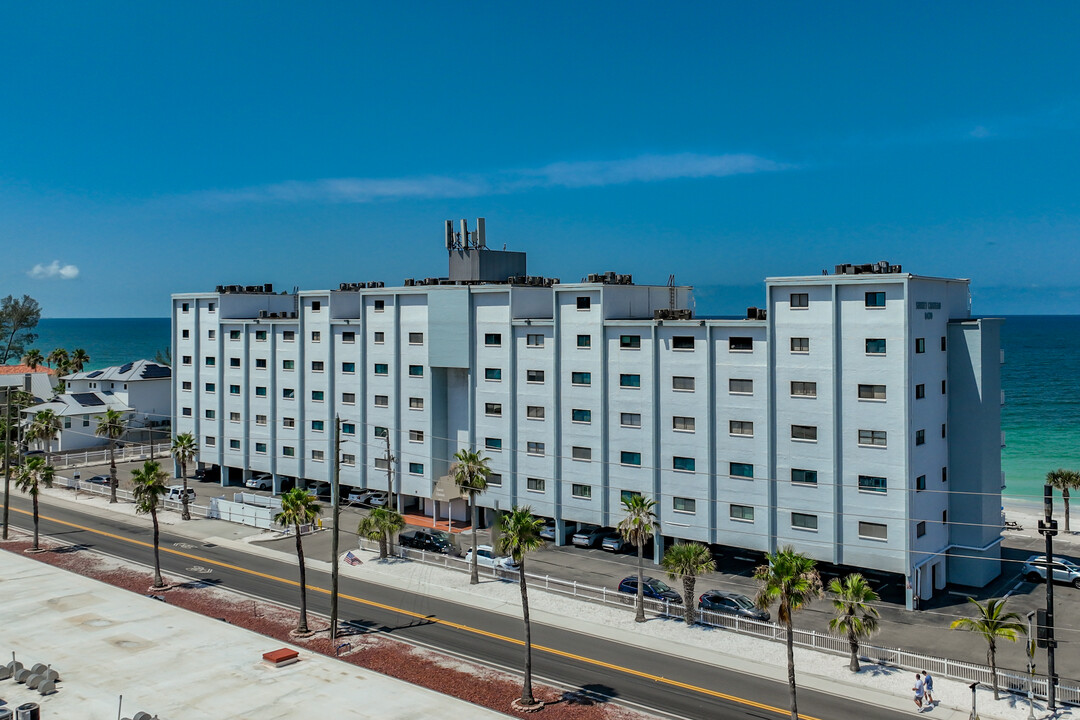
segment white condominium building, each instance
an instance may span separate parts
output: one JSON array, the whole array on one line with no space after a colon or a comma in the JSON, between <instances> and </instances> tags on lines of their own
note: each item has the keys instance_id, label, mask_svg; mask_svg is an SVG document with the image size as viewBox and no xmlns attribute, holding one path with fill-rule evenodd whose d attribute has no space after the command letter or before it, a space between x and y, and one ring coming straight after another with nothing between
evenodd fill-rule
<instances>
[{"instance_id":1,"label":"white condominium building","mask_svg":"<svg viewBox=\"0 0 1080 720\"><path fill-rule=\"evenodd\" d=\"M174 429L197 436L201 463L221 466L223 484L239 484L252 473L271 473L275 490L329 481L333 471L335 418L342 418L341 482L347 488L387 488L389 462L398 507L439 517L464 517L463 501L442 502L452 456L461 448L475 448L489 458L493 473L479 503L489 512L524 504L556 522L561 543L571 522L613 526L621 517L621 499L630 492L656 499L661 547L680 538L763 552L789 544L823 562L899 574L907 585L909 606L951 583L982 587L1000 572L1000 321L971 318L968 280L915 276L887 264L837 266L834 274L766 279L766 308L748 310L747 319L695 318L691 287L633 285L630 276L608 273L569 283L526 275L525 254L487 249L482 220L474 233L462 221L460 233L447 222L448 277L406 281L397 288L374 282L341 284L341 289L275 294L270 286L219 286L216 292L172 296Z\"/></svg>"}]
</instances>

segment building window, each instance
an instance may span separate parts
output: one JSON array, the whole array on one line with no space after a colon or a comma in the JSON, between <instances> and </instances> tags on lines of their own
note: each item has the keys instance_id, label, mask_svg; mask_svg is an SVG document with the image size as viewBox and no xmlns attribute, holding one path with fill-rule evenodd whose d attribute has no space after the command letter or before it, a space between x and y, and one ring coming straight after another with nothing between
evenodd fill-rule
<instances>
[{"instance_id":1,"label":"building window","mask_svg":"<svg viewBox=\"0 0 1080 720\"><path fill-rule=\"evenodd\" d=\"M388 407L388 395L375 395L373 404L377 407Z\"/></svg>"},{"instance_id":2,"label":"building window","mask_svg":"<svg viewBox=\"0 0 1080 720\"><path fill-rule=\"evenodd\" d=\"M409 397L409 408L419 410L423 409L424 405L424 401L423 398L415 397Z\"/></svg>"},{"instance_id":3,"label":"building window","mask_svg":"<svg viewBox=\"0 0 1080 720\"><path fill-rule=\"evenodd\" d=\"M237 368L241 367L241 359L237 357L233 357L235 358L230 358L230 368Z\"/></svg>"},{"instance_id":4,"label":"building window","mask_svg":"<svg viewBox=\"0 0 1080 720\"><path fill-rule=\"evenodd\" d=\"M672 377L672 389L676 391L693 392L695 389L695 377L677 376Z\"/></svg>"},{"instance_id":5,"label":"building window","mask_svg":"<svg viewBox=\"0 0 1080 720\"><path fill-rule=\"evenodd\" d=\"M801 337L792 337L790 340L790 349L792 353L809 353L809 338Z\"/></svg>"},{"instance_id":6,"label":"building window","mask_svg":"<svg viewBox=\"0 0 1080 720\"><path fill-rule=\"evenodd\" d=\"M635 466L641 466L641 452L622 451L620 455L620 462L622 465Z\"/></svg>"},{"instance_id":7,"label":"building window","mask_svg":"<svg viewBox=\"0 0 1080 720\"><path fill-rule=\"evenodd\" d=\"M753 395L753 379L733 379L735 378L729 380L729 394L736 394Z\"/></svg>"},{"instance_id":8,"label":"building window","mask_svg":"<svg viewBox=\"0 0 1080 720\"><path fill-rule=\"evenodd\" d=\"M887 491L887 479L883 477L868 476L864 475L858 475L858 489L861 491L876 492L883 493Z\"/></svg>"},{"instance_id":9,"label":"building window","mask_svg":"<svg viewBox=\"0 0 1080 720\"><path fill-rule=\"evenodd\" d=\"M415 475L424 475L424 465L420 463L409 462L409 473Z\"/></svg>"},{"instance_id":10,"label":"building window","mask_svg":"<svg viewBox=\"0 0 1080 720\"><path fill-rule=\"evenodd\" d=\"M591 385L591 372L572 372L571 376L572 384L575 385Z\"/></svg>"},{"instance_id":11,"label":"building window","mask_svg":"<svg viewBox=\"0 0 1080 720\"><path fill-rule=\"evenodd\" d=\"M313 372L324 372L324 361L311 361L311 368Z\"/></svg>"},{"instance_id":12,"label":"building window","mask_svg":"<svg viewBox=\"0 0 1080 720\"><path fill-rule=\"evenodd\" d=\"M419 430L409 430L409 442L422 443L424 440L424 432Z\"/></svg>"},{"instance_id":13,"label":"building window","mask_svg":"<svg viewBox=\"0 0 1080 720\"><path fill-rule=\"evenodd\" d=\"M858 430L858 444L864 446L874 446L885 447L887 444L887 435L886 431L863 430Z\"/></svg>"},{"instance_id":14,"label":"building window","mask_svg":"<svg viewBox=\"0 0 1080 720\"><path fill-rule=\"evenodd\" d=\"M749 352L753 350L753 340L749 337L729 337L729 351L736 352Z\"/></svg>"},{"instance_id":15,"label":"building window","mask_svg":"<svg viewBox=\"0 0 1080 720\"><path fill-rule=\"evenodd\" d=\"M858 395L859 399L868 400L886 400L886 385L858 384Z\"/></svg>"},{"instance_id":16,"label":"building window","mask_svg":"<svg viewBox=\"0 0 1080 720\"><path fill-rule=\"evenodd\" d=\"M925 338L915 338L915 350L916 354L920 354L925 353Z\"/></svg>"},{"instance_id":17,"label":"building window","mask_svg":"<svg viewBox=\"0 0 1080 720\"><path fill-rule=\"evenodd\" d=\"M373 340L374 344L385 344L385 331L375 331L373 336Z\"/></svg>"},{"instance_id":18,"label":"building window","mask_svg":"<svg viewBox=\"0 0 1080 720\"><path fill-rule=\"evenodd\" d=\"M636 498L640 498L642 494L639 492L634 491L622 490L620 496L620 501L623 503L632 502Z\"/></svg>"},{"instance_id":19,"label":"building window","mask_svg":"<svg viewBox=\"0 0 1080 720\"><path fill-rule=\"evenodd\" d=\"M255 361L255 365L256 369L263 369L263 370L267 369L267 360L264 358L257 358Z\"/></svg>"},{"instance_id":20,"label":"building window","mask_svg":"<svg viewBox=\"0 0 1080 720\"><path fill-rule=\"evenodd\" d=\"M941 336L940 339L940 348L942 352L946 351L947 347L947 343L946 336Z\"/></svg>"},{"instance_id":21,"label":"building window","mask_svg":"<svg viewBox=\"0 0 1080 720\"><path fill-rule=\"evenodd\" d=\"M388 375L388 363L374 363L374 375Z\"/></svg>"},{"instance_id":22,"label":"building window","mask_svg":"<svg viewBox=\"0 0 1080 720\"><path fill-rule=\"evenodd\" d=\"M916 430L915 439L915 445L921 445L925 444L925 429Z\"/></svg>"},{"instance_id":23,"label":"building window","mask_svg":"<svg viewBox=\"0 0 1080 720\"><path fill-rule=\"evenodd\" d=\"M926 533L926 525L925 521L919 521L916 526L916 537L923 537Z\"/></svg>"},{"instance_id":24,"label":"building window","mask_svg":"<svg viewBox=\"0 0 1080 720\"><path fill-rule=\"evenodd\" d=\"M206 393L212 394L216 392L216 383L205 383L204 389Z\"/></svg>"},{"instance_id":25,"label":"building window","mask_svg":"<svg viewBox=\"0 0 1080 720\"><path fill-rule=\"evenodd\" d=\"M285 457L295 457L295 447L291 446L282 446L282 455Z\"/></svg>"},{"instance_id":26,"label":"building window","mask_svg":"<svg viewBox=\"0 0 1080 720\"><path fill-rule=\"evenodd\" d=\"M295 331L291 330L284 330L282 333L282 342L295 342ZM264 337L265 340L265 334Z\"/></svg>"},{"instance_id":27,"label":"building window","mask_svg":"<svg viewBox=\"0 0 1080 720\"><path fill-rule=\"evenodd\" d=\"M183 357L182 355L182 364L185 365L191 365L192 363L192 356L188 355L184 355Z\"/></svg>"},{"instance_id":28,"label":"building window","mask_svg":"<svg viewBox=\"0 0 1080 720\"><path fill-rule=\"evenodd\" d=\"M942 423L941 426L941 437L944 438L946 437L946 423Z\"/></svg>"},{"instance_id":29,"label":"building window","mask_svg":"<svg viewBox=\"0 0 1080 720\"><path fill-rule=\"evenodd\" d=\"M944 395L946 394L946 381L942 379L941 384L941 394Z\"/></svg>"},{"instance_id":30,"label":"building window","mask_svg":"<svg viewBox=\"0 0 1080 720\"><path fill-rule=\"evenodd\" d=\"M737 421L733 420L729 422L729 434L732 435L753 437L754 431L753 422L745 421Z\"/></svg>"},{"instance_id":31,"label":"building window","mask_svg":"<svg viewBox=\"0 0 1080 720\"><path fill-rule=\"evenodd\" d=\"M216 358L213 356L205 356L205 366L212 367L216 365Z\"/></svg>"},{"instance_id":32,"label":"building window","mask_svg":"<svg viewBox=\"0 0 1080 720\"><path fill-rule=\"evenodd\" d=\"M497 451L501 451L503 446L501 438L495 438L489 437L485 439L485 448L488 450Z\"/></svg>"},{"instance_id":33,"label":"building window","mask_svg":"<svg viewBox=\"0 0 1080 720\"><path fill-rule=\"evenodd\" d=\"M793 484L812 485L817 485L817 471L793 468L791 471L791 481Z\"/></svg>"},{"instance_id":34,"label":"building window","mask_svg":"<svg viewBox=\"0 0 1080 720\"><path fill-rule=\"evenodd\" d=\"M527 418L532 419L545 419L545 408L542 406L527 406Z\"/></svg>"},{"instance_id":35,"label":"building window","mask_svg":"<svg viewBox=\"0 0 1080 720\"><path fill-rule=\"evenodd\" d=\"M887 540L887 526L883 524L860 521L858 525L858 533L860 538L882 540Z\"/></svg>"},{"instance_id":36,"label":"building window","mask_svg":"<svg viewBox=\"0 0 1080 720\"><path fill-rule=\"evenodd\" d=\"M817 397L816 382L798 381L792 381L790 384L790 394L794 397Z\"/></svg>"},{"instance_id":37,"label":"building window","mask_svg":"<svg viewBox=\"0 0 1080 720\"><path fill-rule=\"evenodd\" d=\"M317 343L321 342L321 331L312 331L310 335L312 343Z\"/></svg>"},{"instance_id":38,"label":"building window","mask_svg":"<svg viewBox=\"0 0 1080 720\"><path fill-rule=\"evenodd\" d=\"M916 478L916 491L922 491L926 489L926 475L921 475Z\"/></svg>"},{"instance_id":39,"label":"building window","mask_svg":"<svg viewBox=\"0 0 1080 720\"><path fill-rule=\"evenodd\" d=\"M206 419L211 420L215 419L216 415L216 411L212 409L206 409L204 412Z\"/></svg>"},{"instance_id":40,"label":"building window","mask_svg":"<svg viewBox=\"0 0 1080 720\"><path fill-rule=\"evenodd\" d=\"M422 345L424 340L423 332L408 332L408 341L410 345Z\"/></svg>"},{"instance_id":41,"label":"building window","mask_svg":"<svg viewBox=\"0 0 1080 720\"><path fill-rule=\"evenodd\" d=\"M696 462L694 458L675 456L673 458L673 470L684 472L694 472L696 468Z\"/></svg>"},{"instance_id":42,"label":"building window","mask_svg":"<svg viewBox=\"0 0 1080 720\"><path fill-rule=\"evenodd\" d=\"M502 479L502 475L498 473L490 473L487 479L487 483L489 487L501 487L503 484Z\"/></svg>"},{"instance_id":43,"label":"building window","mask_svg":"<svg viewBox=\"0 0 1080 720\"><path fill-rule=\"evenodd\" d=\"M641 385L640 374L620 374L620 387L625 388L640 388Z\"/></svg>"},{"instance_id":44,"label":"building window","mask_svg":"<svg viewBox=\"0 0 1080 720\"><path fill-rule=\"evenodd\" d=\"M229 387L229 391L231 395L240 395L240 385L232 384Z\"/></svg>"},{"instance_id":45,"label":"building window","mask_svg":"<svg viewBox=\"0 0 1080 720\"><path fill-rule=\"evenodd\" d=\"M325 426L324 421L320 420L312 420L311 423L311 427L313 431L318 432L323 432Z\"/></svg>"},{"instance_id":46,"label":"building window","mask_svg":"<svg viewBox=\"0 0 1080 720\"><path fill-rule=\"evenodd\" d=\"M817 426L793 425L791 427L791 437L793 440L810 441L817 441Z\"/></svg>"},{"instance_id":47,"label":"building window","mask_svg":"<svg viewBox=\"0 0 1080 720\"><path fill-rule=\"evenodd\" d=\"M291 371L295 370L295 360L285 359L282 362L282 369L286 371Z\"/></svg>"},{"instance_id":48,"label":"building window","mask_svg":"<svg viewBox=\"0 0 1080 720\"><path fill-rule=\"evenodd\" d=\"M637 413L620 413L620 425L624 427L641 427L641 414Z\"/></svg>"},{"instance_id":49,"label":"building window","mask_svg":"<svg viewBox=\"0 0 1080 720\"><path fill-rule=\"evenodd\" d=\"M576 340L576 346L579 348L591 348L591 335L583 334L578 334Z\"/></svg>"},{"instance_id":50,"label":"building window","mask_svg":"<svg viewBox=\"0 0 1080 720\"><path fill-rule=\"evenodd\" d=\"M379 313L384 312L385 308L385 300L373 300L373 311Z\"/></svg>"},{"instance_id":51,"label":"building window","mask_svg":"<svg viewBox=\"0 0 1080 720\"><path fill-rule=\"evenodd\" d=\"M580 461L591 461L592 453L591 448L587 447L574 446L572 449L572 459Z\"/></svg>"},{"instance_id":52,"label":"building window","mask_svg":"<svg viewBox=\"0 0 1080 720\"><path fill-rule=\"evenodd\" d=\"M732 504L729 508L729 516L732 520L748 522L754 522L754 506L738 505Z\"/></svg>"},{"instance_id":53,"label":"building window","mask_svg":"<svg viewBox=\"0 0 1080 720\"><path fill-rule=\"evenodd\" d=\"M526 344L528 347L539 348L544 346L544 334L527 334L526 339Z\"/></svg>"},{"instance_id":54,"label":"building window","mask_svg":"<svg viewBox=\"0 0 1080 720\"><path fill-rule=\"evenodd\" d=\"M729 475L732 477L736 477L752 479L754 473L753 464L731 462L733 463L729 463Z\"/></svg>"},{"instance_id":55,"label":"building window","mask_svg":"<svg viewBox=\"0 0 1080 720\"><path fill-rule=\"evenodd\" d=\"M266 454L267 450L267 444L264 442L255 442L255 450L256 454Z\"/></svg>"},{"instance_id":56,"label":"building window","mask_svg":"<svg viewBox=\"0 0 1080 720\"><path fill-rule=\"evenodd\" d=\"M865 307L870 308L881 308L885 307L885 293L880 291L874 292L865 292Z\"/></svg>"},{"instance_id":57,"label":"building window","mask_svg":"<svg viewBox=\"0 0 1080 720\"><path fill-rule=\"evenodd\" d=\"M182 339L189 339L190 333L191 332L187 329L183 329L182 332Z\"/></svg>"},{"instance_id":58,"label":"building window","mask_svg":"<svg viewBox=\"0 0 1080 720\"><path fill-rule=\"evenodd\" d=\"M695 418L686 416L673 416L673 430L681 432L695 432L696 427Z\"/></svg>"},{"instance_id":59,"label":"building window","mask_svg":"<svg viewBox=\"0 0 1080 720\"><path fill-rule=\"evenodd\" d=\"M311 391L311 398L313 402L323 402L325 394L324 391L318 390L316 391Z\"/></svg>"},{"instance_id":60,"label":"building window","mask_svg":"<svg viewBox=\"0 0 1080 720\"><path fill-rule=\"evenodd\" d=\"M545 483L544 479L534 478L527 478L527 490L535 492L545 492Z\"/></svg>"},{"instance_id":61,"label":"building window","mask_svg":"<svg viewBox=\"0 0 1080 720\"><path fill-rule=\"evenodd\" d=\"M501 381L501 368L485 368L485 380L490 381Z\"/></svg>"},{"instance_id":62,"label":"building window","mask_svg":"<svg viewBox=\"0 0 1080 720\"><path fill-rule=\"evenodd\" d=\"M673 508L674 512L689 514L696 514L696 500L690 498L674 497L673 500Z\"/></svg>"},{"instance_id":63,"label":"building window","mask_svg":"<svg viewBox=\"0 0 1080 720\"><path fill-rule=\"evenodd\" d=\"M808 530L818 530L818 519L816 515L793 512L791 515L791 524L792 528L796 528Z\"/></svg>"},{"instance_id":64,"label":"building window","mask_svg":"<svg viewBox=\"0 0 1080 720\"><path fill-rule=\"evenodd\" d=\"M915 399L925 399L925 384L917 384L915 388Z\"/></svg>"},{"instance_id":65,"label":"building window","mask_svg":"<svg viewBox=\"0 0 1080 720\"><path fill-rule=\"evenodd\" d=\"M204 439L206 446L211 447L216 446L216 437L212 436L206 436Z\"/></svg>"},{"instance_id":66,"label":"building window","mask_svg":"<svg viewBox=\"0 0 1080 720\"><path fill-rule=\"evenodd\" d=\"M484 342L486 346L492 347L496 347L501 346L501 333L486 333L484 336Z\"/></svg>"},{"instance_id":67,"label":"building window","mask_svg":"<svg viewBox=\"0 0 1080 720\"><path fill-rule=\"evenodd\" d=\"M672 348L675 350L694 350L695 346L695 338L692 336L674 336L672 339Z\"/></svg>"},{"instance_id":68,"label":"building window","mask_svg":"<svg viewBox=\"0 0 1080 720\"><path fill-rule=\"evenodd\" d=\"M591 486L580 484L572 484L572 495L574 498L585 499L591 499Z\"/></svg>"},{"instance_id":69,"label":"building window","mask_svg":"<svg viewBox=\"0 0 1080 720\"><path fill-rule=\"evenodd\" d=\"M502 413L502 407L501 403L485 403L485 415L490 416L501 417Z\"/></svg>"},{"instance_id":70,"label":"building window","mask_svg":"<svg viewBox=\"0 0 1080 720\"><path fill-rule=\"evenodd\" d=\"M240 440L236 439L229 439L229 446L231 450L240 450Z\"/></svg>"},{"instance_id":71,"label":"building window","mask_svg":"<svg viewBox=\"0 0 1080 720\"><path fill-rule=\"evenodd\" d=\"M295 419L291 417L284 417L282 424L284 428L295 428Z\"/></svg>"},{"instance_id":72,"label":"building window","mask_svg":"<svg viewBox=\"0 0 1080 720\"><path fill-rule=\"evenodd\" d=\"M537 456L543 456L545 453L545 444L541 442L527 442L527 454Z\"/></svg>"},{"instance_id":73,"label":"building window","mask_svg":"<svg viewBox=\"0 0 1080 720\"><path fill-rule=\"evenodd\" d=\"M187 417L191 417L192 415L192 409L189 407L183 407L182 410L182 416Z\"/></svg>"},{"instance_id":74,"label":"building window","mask_svg":"<svg viewBox=\"0 0 1080 720\"><path fill-rule=\"evenodd\" d=\"M181 309L183 313L188 313L189 311L189 303L185 303L187 302L181 304Z\"/></svg>"},{"instance_id":75,"label":"building window","mask_svg":"<svg viewBox=\"0 0 1080 720\"><path fill-rule=\"evenodd\" d=\"M355 466L356 462L356 459L354 454L343 453L341 460L342 465L347 466Z\"/></svg>"},{"instance_id":76,"label":"building window","mask_svg":"<svg viewBox=\"0 0 1080 720\"><path fill-rule=\"evenodd\" d=\"M182 384L182 390L189 391L193 390L192 389L192 382L190 381L183 381Z\"/></svg>"},{"instance_id":77,"label":"building window","mask_svg":"<svg viewBox=\"0 0 1080 720\"><path fill-rule=\"evenodd\" d=\"M311 460L318 462L323 462L325 456L324 451L320 450L311 450Z\"/></svg>"},{"instance_id":78,"label":"building window","mask_svg":"<svg viewBox=\"0 0 1080 720\"><path fill-rule=\"evenodd\" d=\"M591 423L591 410L581 409L572 409L572 422L577 423Z\"/></svg>"},{"instance_id":79,"label":"building window","mask_svg":"<svg viewBox=\"0 0 1080 720\"><path fill-rule=\"evenodd\" d=\"M351 423L343 423L341 427L342 427L342 434L347 435L356 435L356 428L355 424Z\"/></svg>"},{"instance_id":80,"label":"building window","mask_svg":"<svg viewBox=\"0 0 1080 720\"><path fill-rule=\"evenodd\" d=\"M347 374L355 374L355 367L356 367L354 362L342 362L342 373Z\"/></svg>"},{"instance_id":81,"label":"building window","mask_svg":"<svg viewBox=\"0 0 1080 720\"><path fill-rule=\"evenodd\" d=\"M422 365L409 365L408 371L409 377L424 377L424 369Z\"/></svg>"},{"instance_id":82,"label":"building window","mask_svg":"<svg viewBox=\"0 0 1080 720\"><path fill-rule=\"evenodd\" d=\"M208 313L215 313L216 309L216 304L213 302L209 302L208 305Z\"/></svg>"},{"instance_id":83,"label":"building window","mask_svg":"<svg viewBox=\"0 0 1080 720\"><path fill-rule=\"evenodd\" d=\"M374 437L383 439L388 438L388 428L379 426L375 426L373 430Z\"/></svg>"},{"instance_id":84,"label":"building window","mask_svg":"<svg viewBox=\"0 0 1080 720\"><path fill-rule=\"evenodd\" d=\"M591 298L587 296L578 296L576 299L577 310L589 310L591 307Z\"/></svg>"},{"instance_id":85,"label":"building window","mask_svg":"<svg viewBox=\"0 0 1080 720\"><path fill-rule=\"evenodd\" d=\"M355 331L343 331L341 337L342 343L347 344L355 344Z\"/></svg>"},{"instance_id":86,"label":"building window","mask_svg":"<svg viewBox=\"0 0 1080 720\"><path fill-rule=\"evenodd\" d=\"M639 335L620 335L620 349L640 349L641 345L641 339Z\"/></svg>"},{"instance_id":87,"label":"building window","mask_svg":"<svg viewBox=\"0 0 1080 720\"><path fill-rule=\"evenodd\" d=\"M381 470L385 471L389 469L389 464L386 458L374 458L374 466L377 470Z\"/></svg>"},{"instance_id":88,"label":"building window","mask_svg":"<svg viewBox=\"0 0 1080 720\"><path fill-rule=\"evenodd\" d=\"M544 383L545 379L545 371L541 370L527 370L526 374L527 382L532 383Z\"/></svg>"},{"instance_id":89,"label":"building window","mask_svg":"<svg viewBox=\"0 0 1080 720\"><path fill-rule=\"evenodd\" d=\"M867 338L865 341L865 352L869 355L882 355L886 354L886 340L881 338Z\"/></svg>"},{"instance_id":90,"label":"building window","mask_svg":"<svg viewBox=\"0 0 1080 720\"><path fill-rule=\"evenodd\" d=\"M808 308L808 293L792 293L790 296L790 308L795 309L804 309Z\"/></svg>"},{"instance_id":91,"label":"building window","mask_svg":"<svg viewBox=\"0 0 1080 720\"><path fill-rule=\"evenodd\" d=\"M311 312L321 312L321 301L311 301Z\"/></svg>"},{"instance_id":92,"label":"building window","mask_svg":"<svg viewBox=\"0 0 1080 720\"><path fill-rule=\"evenodd\" d=\"M256 330L255 334L255 338L257 342L265 342L267 339L267 330Z\"/></svg>"}]
</instances>

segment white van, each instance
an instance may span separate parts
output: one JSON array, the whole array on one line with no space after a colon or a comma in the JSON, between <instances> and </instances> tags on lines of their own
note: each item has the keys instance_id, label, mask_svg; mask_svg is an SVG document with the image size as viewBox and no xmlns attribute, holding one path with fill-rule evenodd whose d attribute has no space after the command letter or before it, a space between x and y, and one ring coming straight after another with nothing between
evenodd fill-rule
<instances>
[{"instance_id":1,"label":"white van","mask_svg":"<svg viewBox=\"0 0 1080 720\"><path fill-rule=\"evenodd\" d=\"M167 500L182 501L184 488L183 485L172 485L167 487L167 494L163 497ZM195 500L196 494L194 489L189 487L187 491L189 501Z\"/></svg>"}]
</instances>

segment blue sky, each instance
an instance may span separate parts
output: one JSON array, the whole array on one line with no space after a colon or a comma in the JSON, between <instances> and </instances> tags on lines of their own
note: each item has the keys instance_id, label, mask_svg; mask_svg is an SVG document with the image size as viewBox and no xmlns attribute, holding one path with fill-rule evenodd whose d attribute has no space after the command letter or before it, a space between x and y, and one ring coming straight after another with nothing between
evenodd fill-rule
<instances>
[{"instance_id":1,"label":"blue sky","mask_svg":"<svg viewBox=\"0 0 1080 720\"><path fill-rule=\"evenodd\" d=\"M29 293L41 301L46 316L165 316L169 293L268 281L281 287L326 288L339 282L444 275L443 220L486 216L489 244L529 252L530 272L574 280L590 272L630 272L638 282L664 283L669 275L699 288L699 312L730 315L763 300L765 276L816 273L837 263L889 260L919 274L971 277L976 314L1076 312L1080 269L1080 88L1080 5L1073 3L429 3L57 3L6 4L0 12L0 294Z\"/></svg>"}]
</instances>

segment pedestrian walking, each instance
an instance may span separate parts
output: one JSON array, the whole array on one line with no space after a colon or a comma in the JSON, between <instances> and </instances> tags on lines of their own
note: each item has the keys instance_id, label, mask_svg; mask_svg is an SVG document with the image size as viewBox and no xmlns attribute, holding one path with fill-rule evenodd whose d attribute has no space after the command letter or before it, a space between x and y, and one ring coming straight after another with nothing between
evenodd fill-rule
<instances>
[{"instance_id":1,"label":"pedestrian walking","mask_svg":"<svg viewBox=\"0 0 1080 720\"><path fill-rule=\"evenodd\" d=\"M912 689L914 692L914 702L920 713L923 711L924 684L920 674L916 672L915 679L915 685Z\"/></svg>"},{"instance_id":2,"label":"pedestrian walking","mask_svg":"<svg viewBox=\"0 0 1080 720\"><path fill-rule=\"evenodd\" d=\"M929 672L924 670L923 675L924 695L926 704L931 706L934 704L933 693L933 679Z\"/></svg>"}]
</instances>

